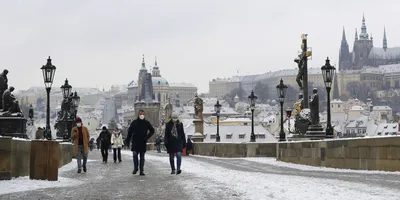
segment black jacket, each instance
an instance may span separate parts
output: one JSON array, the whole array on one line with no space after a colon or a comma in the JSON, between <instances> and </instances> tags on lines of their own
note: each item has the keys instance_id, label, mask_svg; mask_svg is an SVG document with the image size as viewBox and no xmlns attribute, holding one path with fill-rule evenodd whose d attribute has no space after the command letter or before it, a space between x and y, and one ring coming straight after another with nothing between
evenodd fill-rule
<instances>
[{"instance_id":1,"label":"black jacket","mask_svg":"<svg viewBox=\"0 0 400 200\"><path fill-rule=\"evenodd\" d=\"M102 146L109 148L107 147L110 145L111 139L111 134L108 130L104 131L104 129L100 134L98 138L101 142Z\"/></svg>"},{"instance_id":2,"label":"black jacket","mask_svg":"<svg viewBox=\"0 0 400 200\"><path fill-rule=\"evenodd\" d=\"M174 125L174 121L173 123L172 120L166 124L164 140L164 143L167 149L168 153L171 153L182 152L182 149L186 146L186 142L184 130L183 125L180 121L176 122L177 133L177 137L172 134L172 130Z\"/></svg>"},{"instance_id":3,"label":"black jacket","mask_svg":"<svg viewBox=\"0 0 400 200\"><path fill-rule=\"evenodd\" d=\"M129 145L131 141L132 143L131 149L132 151L141 152L146 152L146 149L147 141L154 133L154 129L150 122L145 119L142 120L138 118L137 119L133 121L130 125L128 132L128 134L126 140L126 144Z\"/></svg>"}]
</instances>

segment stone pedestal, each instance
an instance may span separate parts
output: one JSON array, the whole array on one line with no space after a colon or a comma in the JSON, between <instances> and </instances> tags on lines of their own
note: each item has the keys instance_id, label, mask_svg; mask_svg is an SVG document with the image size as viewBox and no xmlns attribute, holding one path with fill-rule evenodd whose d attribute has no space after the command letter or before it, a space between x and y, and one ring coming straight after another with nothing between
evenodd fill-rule
<instances>
[{"instance_id":1,"label":"stone pedestal","mask_svg":"<svg viewBox=\"0 0 400 200\"><path fill-rule=\"evenodd\" d=\"M58 169L60 161L60 145L57 141L36 140L32 140L31 144L30 167L30 179L42 180L57 181L58 179Z\"/></svg>"},{"instance_id":2,"label":"stone pedestal","mask_svg":"<svg viewBox=\"0 0 400 200\"><path fill-rule=\"evenodd\" d=\"M192 122L195 124L195 133L199 133L203 135L204 135L204 121L201 119L196 119Z\"/></svg>"},{"instance_id":3,"label":"stone pedestal","mask_svg":"<svg viewBox=\"0 0 400 200\"><path fill-rule=\"evenodd\" d=\"M0 116L0 135L3 136L9 136L14 137L27 138L26 131L26 124L27 120L23 117L17 116L10 116L4 117L6 116Z\"/></svg>"},{"instance_id":4,"label":"stone pedestal","mask_svg":"<svg viewBox=\"0 0 400 200\"><path fill-rule=\"evenodd\" d=\"M310 125L308 128L307 133L306 131L306 136L312 140L320 140L325 138L326 134L321 125Z\"/></svg>"},{"instance_id":5,"label":"stone pedestal","mask_svg":"<svg viewBox=\"0 0 400 200\"><path fill-rule=\"evenodd\" d=\"M197 132L193 134L191 138L193 142L203 142L204 140L204 135L200 133Z\"/></svg>"}]
</instances>

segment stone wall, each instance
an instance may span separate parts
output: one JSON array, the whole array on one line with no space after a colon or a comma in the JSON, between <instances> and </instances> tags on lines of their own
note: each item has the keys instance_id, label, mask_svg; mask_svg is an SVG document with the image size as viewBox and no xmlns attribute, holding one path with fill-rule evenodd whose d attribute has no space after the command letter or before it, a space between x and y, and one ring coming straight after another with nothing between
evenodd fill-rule
<instances>
[{"instance_id":1,"label":"stone wall","mask_svg":"<svg viewBox=\"0 0 400 200\"><path fill-rule=\"evenodd\" d=\"M194 143L193 148L193 154L198 155L210 156L223 157L258 157L256 156L265 157L275 157L276 153L277 143Z\"/></svg>"},{"instance_id":2,"label":"stone wall","mask_svg":"<svg viewBox=\"0 0 400 200\"><path fill-rule=\"evenodd\" d=\"M31 145L31 141L29 140L12 139L11 137L0 137L0 179L10 179L6 177L11 177L28 176L30 173ZM60 155L59 168L67 164L72 161L73 148L72 144L63 143L59 145L60 149Z\"/></svg>"},{"instance_id":3,"label":"stone wall","mask_svg":"<svg viewBox=\"0 0 400 200\"><path fill-rule=\"evenodd\" d=\"M400 137L384 137L380 138L367 138L355 139L337 140L315 141L293 142L278 143L278 147L277 160L300 164L338 168L350 169L373 170L396 171L400 171Z\"/></svg>"}]
</instances>

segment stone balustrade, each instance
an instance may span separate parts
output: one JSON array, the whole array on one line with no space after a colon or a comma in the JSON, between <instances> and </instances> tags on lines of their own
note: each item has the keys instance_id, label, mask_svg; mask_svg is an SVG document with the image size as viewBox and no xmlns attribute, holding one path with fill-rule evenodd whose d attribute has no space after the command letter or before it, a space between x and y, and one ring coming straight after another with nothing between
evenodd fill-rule
<instances>
[{"instance_id":1,"label":"stone balustrade","mask_svg":"<svg viewBox=\"0 0 400 200\"><path fill-rule=\"evenodd\" d=\"M73 153L73 145L69 143L60 143L53 141L55 149L49 152L35 151L34 156L32 153L32 142L39 142L39 140L25 140L16 138L6 137L0 137L0 180L9 179L13 177L28 176L33 166L31 166L32 159L37 160L43 159L47 156L44 155L54 153L58 155L53 155L50 157L56 158L58 168L59 168L71 162Z\"/></svg>"}]
</instances>

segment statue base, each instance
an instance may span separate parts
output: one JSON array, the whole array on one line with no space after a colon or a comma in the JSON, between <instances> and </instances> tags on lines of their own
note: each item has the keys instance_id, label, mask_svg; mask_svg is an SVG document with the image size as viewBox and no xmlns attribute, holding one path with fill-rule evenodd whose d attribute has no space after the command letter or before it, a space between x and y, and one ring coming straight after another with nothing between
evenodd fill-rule
<instances>
[{"instance_id":1,"label":"statue base","mask_svg":"<svg viewBox=\"0 0 400 200\"><path fill-rule=\"evenodd\" d=\"M200 133L197 132L193 134L191 138L192 141L195 142L203 142L204 140L204 135Z\"/></svg>"},{"instance_id":2,"label":"statue base","mask_svg":"<svg viewBox=\"0 0 400 200\"><path fill-rule=\"evenodd\" d=\"M195 133L199 133L203 135L204 135L204 121L201 119L194 119L193 122L195 126Z\"/></svg>"},{"instance_id":3,"label":"statue base","mask_svg":"<svg viewBox=\"0 0 400 200\"><path fill-rule=\"evenodd\" d=\"M306 131L306 136L311 140L320 140L325 138L326 134L326 133L322 127L321 125L310 125L308 128L307 133Z\"/></svg>"},{"instance_id":4,"label":"statue base","mask_svg":"<svg viewBox=\"0 0 400 200\"><path fill-rule=\"evenodd\" d=\"M0 135L3 136L18 137L23 138L27 138L26 131L26 127L27 119L21 116L0 116Z\"/></svg>"},{"instance_id":5,"label":"statue base","mask_svg":"<svg viewBox=\"0 0 400 200\"><path fill-rule=\"evenodd\" d=\"M301 135L305 135L307 132L310 125L310 122L308 120L300 119L297 118L295 122L295 133Z\"/></svg>"}]
</instances>

